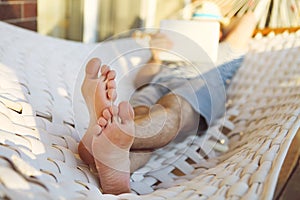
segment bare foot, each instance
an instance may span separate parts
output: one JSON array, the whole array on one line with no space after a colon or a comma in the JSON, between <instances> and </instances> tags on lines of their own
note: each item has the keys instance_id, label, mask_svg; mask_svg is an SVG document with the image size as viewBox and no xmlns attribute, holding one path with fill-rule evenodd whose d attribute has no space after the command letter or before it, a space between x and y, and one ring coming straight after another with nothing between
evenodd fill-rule
<instances>
[{"instance_id":1,"label":"bare foot","mask_svg":"<svg viewBox=\"0 0 300 200\"><path fill-rule=\"evenodd\" d=\"M87 165L94 164L94 159L91 154L91 146L93 133L101 131L97 125L97 119L101 116L104 109L112 105L112 103L116 98L116 90L115 75L115 71L109 69L109 67L105 65L101 66L101 62L98 58L93 58L87 63L85 73L86 71L86 75L81 88L82 93L89 111L90 118L90 122L87 130L84 136L80 142L78 147L78 151L81 158ZM101 73L100 77L98 77L99 70Z\"/></svg>"},{"instance_id":2,"label":"bare foot","mask_svg":"<svg viewBox=\"0 0 300 200\"><path fill-rule=\"evenodd\" d=\"M118 107L114 106L104 110L103 112L103 116L98 119L98 124L101 129L100 133L95 132L92 143L92 150L100 180L100 183L104 193L117 194L130 192L130 169L129 150L133 143L135 130L134 123L134 113L131 105L127 102L121 102Z\"/></svg>"}]
</instances>

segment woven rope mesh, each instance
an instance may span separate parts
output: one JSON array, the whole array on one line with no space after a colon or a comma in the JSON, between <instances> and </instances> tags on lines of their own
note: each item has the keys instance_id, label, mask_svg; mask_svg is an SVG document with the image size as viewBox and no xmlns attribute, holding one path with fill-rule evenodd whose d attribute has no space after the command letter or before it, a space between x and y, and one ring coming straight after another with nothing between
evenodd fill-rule
<instances>
[{"instance_id":1,"label":"woven rope mesh","mask_svg":"<svg viewBox=\"0 0 300 200\"><path fill-rule=\"evenodd\" d=\"M98 179L79 158L77 148L79 138L75 127L72 105L72 97L79 66L94 46L50 38L0 23L0 133L0 197L12 199L99 199L272 199L280 169L292 139L299 128L300 96L300 34L296 33L256 37L251 42L250 49L241 68L232 81L227 93L228 95L226 123L210 130L207 137L190 137L179 143L173 143L155 152L148 163L131 176L133 193L116 196L103 195L99 189ZM218 134L229 146L227 153L220 153L216 147L211 150L210 142ZM226 136L220 133L227 129Z\"/></svg>"}]
</instances>

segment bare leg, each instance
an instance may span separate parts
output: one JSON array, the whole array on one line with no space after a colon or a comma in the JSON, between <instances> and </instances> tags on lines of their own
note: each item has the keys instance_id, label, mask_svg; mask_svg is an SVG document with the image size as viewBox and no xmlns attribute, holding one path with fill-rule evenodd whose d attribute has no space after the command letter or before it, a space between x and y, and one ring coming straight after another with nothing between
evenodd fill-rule
<instances>
[{"instance_id":1,"label":"bare leg","mask_svg":"<svg viewBox=\"0 0 300 200\"><path fill-rule=\"evenodd\" d=\"M150 108L145 106L139 106L134 108L135 116L135 138L131 150L130 158L131 162L131 173L137 169L145 164L149 160L151 155L151 151L164 146L170 142L176 137L178 133L182 132L193 131L197 131L199 125L201 126L200 129L207 129L206 125L204 121L199 115L186 100L179 96L172 94L168 94L161 98L154 107ZM199 123L199 119L203 120L203 123Z\"/></svg>"},{"instance_id":2,"label":"bare leg","mask_svg":"<svg viewBox=\"0 0 300 200\"><path fill-rule=\"evenodd\" d=\"M199 123L199 114L195 112L191 106L186 100L179 96L173 94L169 94L162 97L151 109L147 107L141 106L135 108L135 118L136 134L134 142L132 146L132 150L151 150L165 146L167 144L175 138L177 134L181 131L185 132L186 131L197 130Z\"/></svg>"},{"instance_id":3,"label":"bare leg","mask_svg":"<svg viewBox=\"0 0 300 200\"><path fill-rule=\"evenodd\" d=\"M101 184L105 192L109 192L115 194L129 191L129 154L129 148L135 152L141 150L152 150L163 146L167 144L181 131L196 130L199 124L199 116L193 109L189 103L182 98L173 94L169 94L161 98L153 108L143 107L139 107L135 108L135 121L136 125L135 129L136 139L132 135L133 145L130 141L130 137L122 137L128 132L115 128L115 125L108 129L105 127L111 127L109 123L110 119L115 117L110 117L106 112L98 123L102 126L94 125L95 130L89 130L93 133L102 133L93 140L93 152L99 173ZM122 161L124 169L114 166L114 162L111 163L112 167L107 166L103 161L115 160L113 156L121 153L115 153L113 149L111 154L106 154L113 157L108 158L102 157L104 149L97 145L102 142L103 144L112 144L124 150L120 152L126 152L126 156L121 156L126 159ZM132 154L131 160L135 162L130 164L132 169L135 169L147 162L148 156L138 156L143 154ZM237 44L234 40L234 32L228 36L227 41L236 48L243 48L245 43ZM86 156L90 156L88 162L93 158L90 154L80 153L83 160ZM119 140L113 141L117 138L111 137L117 133L116 135L121 135ZM113 185L110 182L114 183L120 176L122 181L121 181ZM248 38L247 43L250 38L248 34L243 36L244 39ZM107 138L111 136L109 142L104 142L106 137ZM241 32L242 28L236 28L237 33ZM117 121L112 120L111 124L117 124ZM104 131L101 132L102 127L107 133L106 135ZM79 148L79 152L86 150ZM123 114L119 113L121 120ZM91 104L88 100L86 104ZM104 121L108 121L106 126ZM91 141L90 136L87 140ZM90 121L94 122L95 118ZM122 110L119 106L120 112ZM123 117L128 119L129 117ZM125 122L124 126L127 126Z\"/></svg>"},{"instance_id":4,"label":"bare leg","mask_svg":"<svg viewBox=\"0 0 300 200\"><path fill-rule=\"evenodd\" d=\"M155 149L163 146L170 142L179 132L186 132L188 131L207 128L205 122L201 123L204 119L196 113L189 103L184 99L182 97L170 94L161 98L153 108L151 109L145 106L141 106L134 108L135 112L136 136L131 150L139 150L143 149L146 150ZM247 49L248 43L251 38L257 22L253 13L249 12L243 16L234 28L229 32L224 41L229 44L233 51L243 51ZM140 158L141 161L144 158Z\"/></svg>"},{"instance_id":5,"label":"bare leg","mask_svg":"<svg viewBox=\"0 0 300 200\"><path fill-rule=\"evenodd\" d=\"M103 116L99 118L98 123L102 130L99 134L95 134L92 141L92 149L95 160L96 166L99 176L102 189L104 193L119 194L123 193L130 192L130 168L129 151L134 139L134 123L133 118L134 114L132 108L128 102L121 102L118 108L115 106L109 109L104 109Z\"/></svg>"},{"instance_id":6,"label":"bare leg","mask_svg":"<svg viewBox=\"0 0 300 200\"><path fill-rule=\"evenodd\" d=\"M90 117L90 122L87 131L78 146L79 154L82 160L89 165L95 163L91 153L92 132L99 131L99 127L95 126L97 122L97 120L100 116L105 108L109 107L116 98L116 92L115 73L112 69L111 71L108 66L104 65L100 67L101 63L99 59L93 57L88 63L86 67L86 75L83 83L81 88L83 96L87 105ZM100 71L101 73L100 77L97 76Z\"/></svg>"},{"instance_id":7,"label":"bare leg","mask_svg":"<svg viewBox=\"0 0 300 200\"><path fill-rule=\"evenodd\" d=\"M180 130L186 131L197 128L198 124L197 120L189 120L191 119L195 119L199 116L188 103L182 98L172 94L162 97L151 109L147 107L139 107L135 108L136 118L135 116L136 128L136 133L137 137L134 141L132 149L134 151L130 157L132 161L131 169L134 170L145 164L151 155L150 151L163 146L167 144L177 135ZM100 127L96 125L96 120L102 113L104 109L112 105L112 101L116 99L115 88L116 88L114 79L116 74L105 65L100 68L100 61L97 59L93 59L87 64L86 71L86 76L82 88L82 92L88 107L90 115L90 123L87 131L78 147L79 154L83 161L89 165L94 164L94 158L91 153L91 145L93 133L100 132ZM98 72L101 71L101 76L98 78Z\"/></svg>"}]
</instances>

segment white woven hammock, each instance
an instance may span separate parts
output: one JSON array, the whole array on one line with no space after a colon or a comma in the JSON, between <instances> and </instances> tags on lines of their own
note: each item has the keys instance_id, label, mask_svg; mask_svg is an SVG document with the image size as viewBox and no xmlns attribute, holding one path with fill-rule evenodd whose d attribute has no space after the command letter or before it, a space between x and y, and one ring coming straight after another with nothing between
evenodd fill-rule
<instances>
[{"instance_id":1,"label":"white woven hammock","mask_svg":"<svg viewBox=\"0 0 300 200\"><path fill-rule=\"evenodd\" d=\"M272 199L280 169L292 140L299 128L300 96L300 34L296 33L256 37L251 42L251 48L245 59L242 67L234 78L228 90L228 107L223 126L217 125L209 130L205 137L190 137L180 143L173 143L155 152L148 163L132 175L132 193L115 196L101 193L97 178L79 158L77 148L79 138L72 105L77 75L95 45L89 45L46 37L0 22L0 198L19 199L163 199ZM132 41L121 39L117 41L123 49L132 44ZM223 127L230 131L225 137L219 130ZM229 150L222 155L218 150L225 148L229 143ZM217 139L222 140L225 145L211 142ZM109 56L111 49L103 56ZM146 60L147 56L140 55Z\"/></svg>"}]
</instances>

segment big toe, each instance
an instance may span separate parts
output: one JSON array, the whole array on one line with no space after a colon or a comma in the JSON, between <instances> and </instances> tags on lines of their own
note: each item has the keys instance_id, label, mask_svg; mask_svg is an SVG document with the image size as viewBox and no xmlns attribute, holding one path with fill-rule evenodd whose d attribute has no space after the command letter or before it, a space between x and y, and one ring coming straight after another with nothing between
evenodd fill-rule
<instances>
[{"instance_id":1,"label":"big toe","mask_svg":"<svg viewBox=\"0 0 300 200\"><path fill-rule=\"evenodd\" d=\"M92 79L98 78L98 73L100 69L101 62L100 59L97 58L93 58L87 63L86 68L86 77Z\"/></svg>"},{"instance_id":2,"label":"big toe","mask_svg":"<svg viewBox=\"0 0 300 200\"><path fill-rule=\"evenodd\" d=\"M134 114L134 112L132 107L129 103L124 101L119 104L119 116L122 122L122 123L133 122Z\"/></svg>"}]
</instances>

